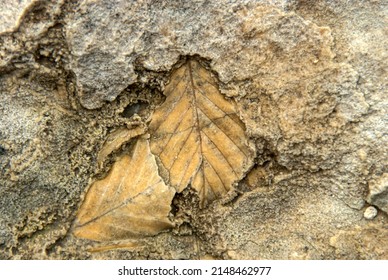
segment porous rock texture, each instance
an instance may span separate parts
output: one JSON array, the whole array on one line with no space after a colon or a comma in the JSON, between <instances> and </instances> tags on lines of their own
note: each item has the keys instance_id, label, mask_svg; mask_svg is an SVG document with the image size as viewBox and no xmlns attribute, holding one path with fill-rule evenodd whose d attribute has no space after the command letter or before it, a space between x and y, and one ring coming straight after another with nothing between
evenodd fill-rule
<instances>
[{"instance_id":1,"label":"porous rock texture","mask_svg":"<svg viewBox=\"0 0 388 280\"><path fill-rule=\"evenodd\" d=\"M0 259L348 259L388 259L388 164L387 31L387 2L382 0L356 1L315 0L171 1L158 0L118 1L109 0L59 1L0 1ZM186 59L195 59L207 67L219 81L219 89L225 97L235 100L248 136L255 146L255 164L231 193L202 209L194 190L188 189L174 197L170 218L176 227L155 236L103 243L77 238L72 234L72 224L91 182L106 175L116 157L130 149L132 139L123 140L101 165L97 155L112 132L122 127L146 130L153 112L164 100L163 90L172 71ZM363 216L370 205L377 209L377 215Z\"/></svg>"}]
</instances>

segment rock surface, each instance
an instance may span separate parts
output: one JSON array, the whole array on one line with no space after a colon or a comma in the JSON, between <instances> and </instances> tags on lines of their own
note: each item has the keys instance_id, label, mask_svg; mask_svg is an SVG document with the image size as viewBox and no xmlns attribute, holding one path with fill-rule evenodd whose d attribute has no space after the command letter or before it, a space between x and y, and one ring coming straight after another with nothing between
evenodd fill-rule
<instances>
[{"instance_id":1,"label":"rock surface","mask_svg":"<svg viewBox=\"0 0 388 280\"><path fill-rule=\"evenodd\" d=\"M369 193L367 197L367 201L371 204L375 205L376 206L383 211L388 214L388 173L384 173L383 175L375 180L370 181L369 184Z\"/></svg>"},{"instance_id":2,"label":"rock surface","mask_svg":"<svg viewBox=\"0 0 388 280\"><path fill-rule=\"evenodd\" d=\"M219 259L388 259L387 174L388 153L387 48L386 22L388 9L386 1L279 0L209 1L138 1L23 1L10 6L6 0L0 3L0 259L144 259L198 259L210 257ZM220 91L225 97L235 100L248 137L254 142L256 152L255 165L227 196L202 209L195 191L190 188L175 196L171 206L170 218L175 228L154 236L108 243L79 239L74 236L72 225L91 183L106 176L115 159L132 150L133 138L111 139L123 127L136 131L130 135L144 134L155 110L165 99L163 92L171 73L187 59L197 60L217 78ZM370 204L380 209L373 219L363 218ZM101 160L101 151L108 138L115 142Z\"/></svg>"},{"instance_id":3,"label":"rock surface","mask_svg":"<svg viewBox=\"0 0 388 280\"><path fill-rule=\"evenodd\" d=\"M375 218L378 212L376 208L372 206L370 206L366 208L364 214L364 218L366 219L370 219L368 220Z\"/></svg>"}]
</instances>

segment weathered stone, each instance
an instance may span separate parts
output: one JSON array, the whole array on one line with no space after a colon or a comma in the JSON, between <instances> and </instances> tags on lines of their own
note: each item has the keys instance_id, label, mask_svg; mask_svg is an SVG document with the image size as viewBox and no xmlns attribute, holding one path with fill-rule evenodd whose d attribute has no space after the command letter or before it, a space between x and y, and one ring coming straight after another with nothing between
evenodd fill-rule
<instances>
[{"instance_id":1,"label":"weathered stone","mask_svg":"<svg viewBox=\"0 0 388 280\"><path fill-rule=\"evenodd\" d=\"M1 10L0 17L0 34L8 32L12 32L17 29L23 16L31 5L37 1L33 0L26 0L15 2L11 2L7 0L1 0L0 3Z\"/></svg>"},{"instance_id":2,"label":"weathered stone","mask_svg":"<svg viewBox=\"0 0 388 280\"><path fill-rule=\"evenodd\" d=\"M385 173L377 179L369 181L369 193L367 197L367 201L371 204L376 206L383 211L387 213L388 213L388 173Z\"/></svg>"},{"instance_id":3,"label":"weathered stone","mask_svg":"<svg viewBox=\"0 0 388 280\"><path fill-rule=\"evenodd\" d=\"M376 217L376 216L378 212L376 208L372 206L370 206L366 208L364 212L364 218L368 220L370 220Z\"/></svg>"},{"instance_id":4,"label":"weathered stone","mask_svg":"<svg viewBox=\"0 0 388 280\"><path fill-rule=\"evenodd\" d=\"M195 55L212 60L211 66L218 74L222 82L229 83L229 89L224 88L225 94L237 96L245 92L244 87L260 83L263 88L276 89L294 79L301 80L306 75L310 76L315 72L327 68L327 63L333 55L330 50L331 38L329 29L321 28L310 22L305 21L293 13L286 13L268 3L258 4L254 1L230 3L226 10L221 2L200 1L191 3L179 2L170 3L166 2L154 7L147 1L138 1L134 4L126 1L82 1L76 12L69 16L66 32L71 49L72 69L77 75L78 86L82 96L82 104L89 109L100 107L103 101L111 101L127 86L136 82L138 77L134 68L156 71L167 71L178 60L179 55ZM244 80L253 79L252 83L238 85ZM283 78L279 85L274 77L281 75Z\"/></svg>"}]
</instances>

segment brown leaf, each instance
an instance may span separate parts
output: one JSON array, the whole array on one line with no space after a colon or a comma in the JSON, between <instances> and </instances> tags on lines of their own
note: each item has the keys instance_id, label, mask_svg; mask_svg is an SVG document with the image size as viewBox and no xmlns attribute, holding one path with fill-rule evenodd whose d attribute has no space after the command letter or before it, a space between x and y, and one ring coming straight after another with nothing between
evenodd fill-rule
<instances>
[{"instance_id":1,"label":"brown leaf","mask_svg":"<svg viewBox=\"0 0 388 280\"><path fill-rule=\"evenodd\" d=\"M117 150L123 145L128 142L133 138L143 134L146 130L146 128L145 127L140 125L133 129L129 129L125 127L122 127L117 129L110 134L109 135L106 140L98 155L97 160L98 166L101 167L109 154L110 154L114 151Z\"/></svg>"},{"instance_id":2,"label":"brown leaf","mask_svg":"<svg viewBox=\"0 0 388 280\"><path fill-rule=\"evenodd\" d=\"M199 194L202 206L226 193L231 189L234 182L240 180L252 163L252 153L249 147L244 125L236 113L236 107L234 102L226 100L220 93L215 78L195 60L190 60L173 73L170 82L165 88L166 101L155 112L149 127L151 135L151 150L157 157L161 166L162 177L179 192L186 188L190 184Z\"/></svg>"},{"instance_id":3,"label":"brown leaf","mask_svg":"<svg viewBox=\"0 0 388 280\"><path fill-rule=\"evenodd\" d=\"M173 226L168 218L171 202L175 192L174 188L167 187L159 175L155 159L150 150L148 140L140 138L133 148L131 155L126 155L115 162L107 177L92 184L80 209L77 216L74 227L74 235L81 238L102 241L116 240L148 235L153 235Z\"/></svg>"}]
</instances>

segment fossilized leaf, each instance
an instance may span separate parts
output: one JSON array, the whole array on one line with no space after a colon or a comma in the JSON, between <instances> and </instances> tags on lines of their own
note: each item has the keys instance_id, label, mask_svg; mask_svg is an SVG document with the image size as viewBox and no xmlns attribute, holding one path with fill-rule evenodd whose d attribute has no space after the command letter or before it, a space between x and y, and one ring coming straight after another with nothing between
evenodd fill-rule
<instances>
[{"instance_id":1,"label":"fossilized leaf","mask_svg":"<svg viewBox=\"0 0 388 280\"><path fill-rule=\"evenodd\" d=\"M252 163L252 156L245 133L245 128L236 112L235 103L224 98L219 91L215 78L195 60L190 60L173 73L170 82L165 88L166 101L155 111L150 124L151 142L151 151L158 157L164 179L179 192L186 188L190 184L198 192L203 206L216 198L220 197L231 189L234 182L239 181Z\"/></svg>"},{"instance_id":2,"label":"fossilized leaf","mask_svg":"<svg viewBox=\"0 0 388 280\"><path fill-rule=\"evenodd\" d=\"M110 154L114 151L118 149L124 144L128 142L133 138L145 133L145 127L140 125L133 129L129 129L125 127L118 128L118 129L113 132L109 135L99 153L97 158L98 166L100 166L101 167L104 161L107 157Z\"/></svg>"},{"instance_id":3,"label":"fossilized leaf","mask_svg":"<svg viewBox=\"0 0 388 280\"><path fill-rule=\"evenodd\" d=\"M176 190L167 186L159 175L155 159L150 150L148 140L140 138L133 147L131 155L125 155L115 162L107 177L92 184L80 209L77 216L74 227L74 233L77 237L100 241L104 241L124 239L138 236L153 235L172 226L172 224L168 218L171 202Z\"/></svg>"}]
</instances>

